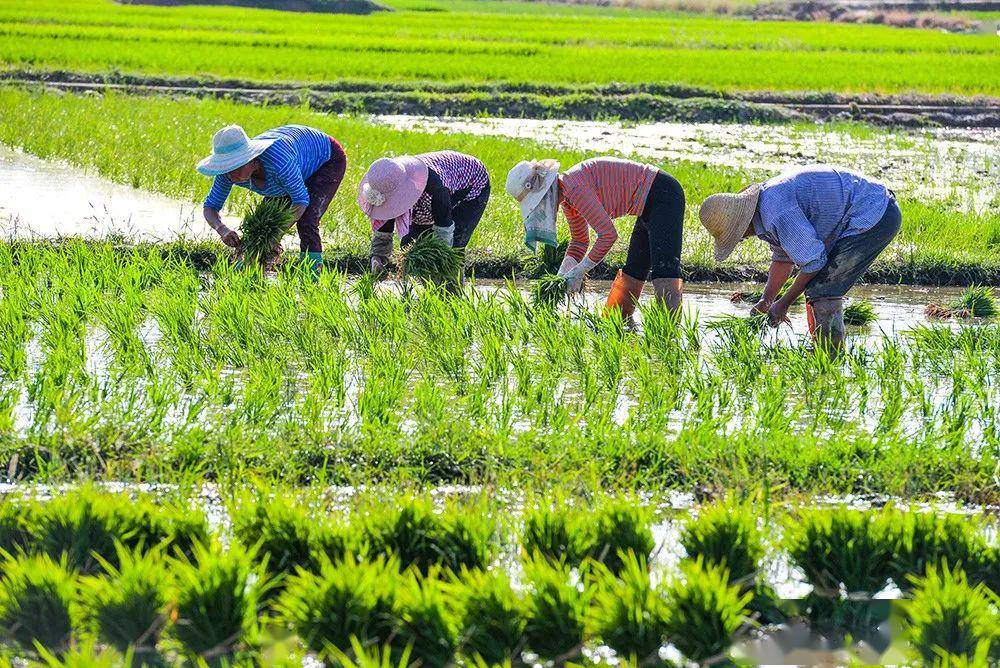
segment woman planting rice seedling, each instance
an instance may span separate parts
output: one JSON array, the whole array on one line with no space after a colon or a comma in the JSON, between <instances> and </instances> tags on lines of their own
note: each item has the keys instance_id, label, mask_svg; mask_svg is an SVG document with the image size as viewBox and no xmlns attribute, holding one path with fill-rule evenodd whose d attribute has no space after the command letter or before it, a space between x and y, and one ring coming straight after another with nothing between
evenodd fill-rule
<instances>
[{"instance_id":1,"label":"woman planting rice seedling","mask_svg":"<svg viewBox=\"0 0 1000 668\"><path fill-rule=\"evenodd\" d=\"M728 258L742 239L758 236L772 247L772 260L762 299L752 308L755 312L766 313L772 327L788 321L787 312L791 304L805 292L810 333L817 339L826 340L835 349L842 345L844 334L843 298L900 230L901 216L894 194L883 185L854 174L824 165L813 165L790 170L762 183L750 185L738 194L722 193L708 197L699 210L701 222L715 239L715 259L720 262ZM777 294L795 269L799 271L789 288L777 299Z\"/></svg>"},{"instance_id":2,"label":"woman planting rice seedling","mask_svg":"<svg viewBox=\"0 0 1000 668\"><path fill-rule=\"evenodd\" d=\"M220 213L233 185L246 188L264 196L282 200L291 206L300 241L301 256L318 272L322 266L322 243L319 230L319 222L340 186L346 169L346 155L339 142L321 131L302 125L286 125L265 132L251 140L239 125L229 125L220 130L213 136L213 153L198 163L197 170L204 175L214 177L213 186L204 203L204 217L227 245L237 248L241 243L240 235L223 224Z\"/></svg>"},{"instance_id":3,"label":"woman planting rice seedling","mask_svg":"<svg viewBox=\"0 0 1000 668\"><path fill-rule=\"evenodd\" d=\"M619 309L624 319L633 314L647 278L652 280L657 301L676 312L680 308L682 296L680 257L685 197L682 187L671 175L650 165L609 157L586 160L560 175L558 161L548 160L518 163L508 174L506 191L519 201L529 247L540 241L549 245L556 245L557 208L561 205L570 227L571 241L558 273L567 280L567 292L580 292L585 275L604 258L619 236L613 219L634 214L637 218L631 237L625 266L617 274L607 301L607 308ZM591 249L589 227L595 230L597 238Z\"/></svg>"},{"instance_id":4,"label":"woman planting rice seedling","mask_svg":"<svg viewBox=\"0 0 1000 668\"><path fill-rule=\"evenodd\" d=\"M393 246L393 229L399 236L403 247L430 231L446 245L464 251L481 219L490 195L489 175L483 163L475 157L453 151L438 151L416 155L377 159L371 166L360 184L358 202L365 214L371 219L373 231L371 246L370 267L374 274L383 275L387 269Z\"/></svg>"}]
</instances>

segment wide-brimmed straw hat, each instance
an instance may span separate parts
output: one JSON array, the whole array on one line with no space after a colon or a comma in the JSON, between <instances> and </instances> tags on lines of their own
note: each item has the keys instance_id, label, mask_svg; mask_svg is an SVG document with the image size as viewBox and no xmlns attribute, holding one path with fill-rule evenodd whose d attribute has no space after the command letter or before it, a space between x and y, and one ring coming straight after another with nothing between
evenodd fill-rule
<instances>
[{"instance_id":1,"label":"wide-brimmed straw hat","mask_svg":"<svg viewBox=\"0 0 1000 668\"><path fill-rule=\"evenodd\" d=\"M761 184L753 184L739 193L724 193L714 194L705 199L699 210L699 216L702 224L715 240L715 249L714 254L716 261L723 261L731 255L738 244L745 236L754 216L761 190Z\"/></svg>"},{"instance_id":2,"label":"wide-brimmed straw hat","mask_svg":"<svg viewBox=\"0 0 1000 668\"><path fill-rule=\"evenodd\" d=\"M229 125L217 131L213 137L213 153L196 164L197 171L206 176L215 176L229 172L245 165L261 154L277 140L275 139L249 139L242 127L238 125Z\"/></svg>"},{"instance_id":3,"label":"wide-brimmed straw hat","mask_svg":"<svg viewBox=\"0 0 1000 668\"><path fill-rule=\"evenodd\" d=\"M368 217L377 220L389 220L401 216L412 209L425 189L428 179L428 167L414 156L401 156L394 158L380 158L372 164L360 183L358 198L359 205Z\"/></svg>"},{"instance_id":4,"label":"wide-brimmed straw hat","mask_svg":"<svg viewBox=\"0 0 1000 668\"><path fill-rule=\"evenodd\" d=\"M560 165L557 160L548 159L539 161L521 161L511 169L508 174L505 187L507 193L514 197L520 204L522 219L526 219L533 210L539 205L553 183L558 178Z\"/></svg>"}]
</instances>

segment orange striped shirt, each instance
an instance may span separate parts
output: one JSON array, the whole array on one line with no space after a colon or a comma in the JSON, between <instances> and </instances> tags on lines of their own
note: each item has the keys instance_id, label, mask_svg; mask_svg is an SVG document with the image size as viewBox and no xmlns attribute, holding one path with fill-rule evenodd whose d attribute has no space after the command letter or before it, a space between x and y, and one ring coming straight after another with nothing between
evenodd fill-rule
<instances>
[{"instance_id":1,"label":"orange striped shirt","mask_svg":"<svg viewBox=\"0 0 1000 668\"><path fill-rule=\"evenodd\" d=\"M598 157L581 162L560 176L560 186L562 197L562 207L570 227L571 239L566 254L578 261L582 260L590 245L589 228L594 228L597 238L590 252L590 258L595 264L601 262L619 236L613 219L625 216L638 216L642 211L653 181L658 172L656 167L632 161L609 157Z\"/></svg>"}]
</instances>

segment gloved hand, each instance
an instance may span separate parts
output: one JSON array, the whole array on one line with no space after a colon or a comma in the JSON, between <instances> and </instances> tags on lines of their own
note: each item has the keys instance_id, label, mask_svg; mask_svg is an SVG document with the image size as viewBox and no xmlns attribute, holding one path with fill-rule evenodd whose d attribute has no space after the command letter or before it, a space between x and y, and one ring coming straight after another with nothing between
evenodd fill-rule
<instances>
[{"instance_id":1,"label":"gloved hand","mask_svg":"<svg viewBox=\"0 0 1000 668\"><path fill-rule=\"evenodd\" d=\"M584 257L584 259L570 269L564 274L562 274L567 281L567 294L571 295L582 291L584 279L589 271L596 264L588 257Z\"/></svg>"},{"instance_id":2,"label":"gloved hand","mask_svg":"<svg viewBox=\"0 0 1000 668\"><path fill-rule=\"evenodd\" d=\"M380 280L385 277L388 273L389 260L387 257L379 256L372 256L370 259L370 271L376 278Z\"/></svg>"},{"instance_id":3,"label":"gloved hand","mask_svg":"<svg viewBox=\"0 0 1000 668\"><path fill-rule=\"evenodd\" d=\"M433 227L433 233L449 247L453 246L455 226L453 222L446 227L435 225Z\"/></svg>"},{"instance_id":4,"label":"gloved hand","mask_svg":"<svg viewBox=\"0 0 1000 668\"><path fill-rule=\"evenodd\" d=\"M558 270L557 274L561 276L565 276L567 272L578 264L578 261L572 257L566 254Z\"/></svg>"}]
</instances>

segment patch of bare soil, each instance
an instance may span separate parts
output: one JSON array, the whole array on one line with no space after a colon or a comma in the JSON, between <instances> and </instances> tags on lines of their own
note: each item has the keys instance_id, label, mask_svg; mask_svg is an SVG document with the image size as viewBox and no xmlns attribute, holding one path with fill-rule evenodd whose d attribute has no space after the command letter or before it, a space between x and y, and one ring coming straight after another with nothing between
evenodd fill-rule
<instances>
[{"instance_id":1,"label":"patch of bare soil","mask_svg":"<svg viewBox=\"0 0 1000 668\"><path fill-rule=\"evenodd\" d=\"M763 2L737 12L759 20L783 20L881 24L903 28L919 28L945 30L950 32L973 33L982 31L982 22L953 12L966 11L995 11L1000 9L1000 2L993 0L887 0L851 0L841 1L819 0L793 0L791 1Z\"/></svg>"}]
</instances>

